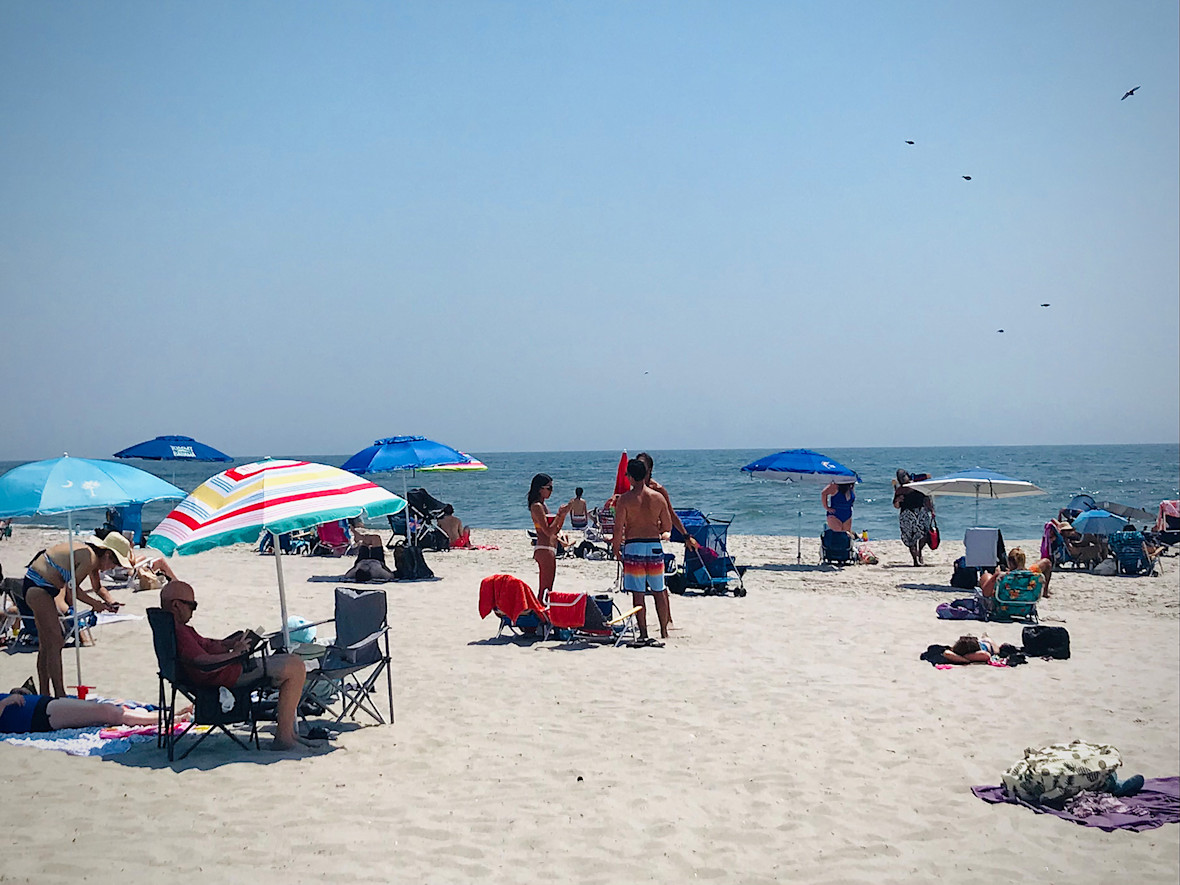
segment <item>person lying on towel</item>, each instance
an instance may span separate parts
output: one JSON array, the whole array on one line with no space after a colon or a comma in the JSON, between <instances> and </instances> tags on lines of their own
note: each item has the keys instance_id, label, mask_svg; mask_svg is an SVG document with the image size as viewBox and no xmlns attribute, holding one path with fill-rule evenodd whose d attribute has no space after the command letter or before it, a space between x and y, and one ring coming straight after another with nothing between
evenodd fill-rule
<instances>
[{"instance_id":1,"label":"person lying on towel","mask_svg":"<svg viewBox=\"0 0 1180 885\"><path fill-rule=\"evenodd\" d=\"M23 734L48 732L60 729L126 725L131 726L153 726L159 721L157 712L114 704L67 697L57 698L33 694L24 688L14 688L7 694L0 694L0 734Z\"/></svg>"}]
</instances>

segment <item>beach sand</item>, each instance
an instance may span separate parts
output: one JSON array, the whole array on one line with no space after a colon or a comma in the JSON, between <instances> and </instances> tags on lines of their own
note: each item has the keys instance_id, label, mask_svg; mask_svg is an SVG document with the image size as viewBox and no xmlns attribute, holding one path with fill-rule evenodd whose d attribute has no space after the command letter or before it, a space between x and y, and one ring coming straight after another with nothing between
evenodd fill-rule
<instances>
[{"instance_id":1,"label":"beach sand","mask_svg":"<svg viewBox=\"0 0 1180 885\"><path fill-rule=\"evenodd\" d=\"M991 783L1030 746L1080 739L1118 746L1127 772L1162 777L1180 773L1180 568L1169 558L1160 577L1135 579L1059 573L1041 610L1043 622L1068 626L1074 657L1006 670L983 666L940 671L917 659L927 645L984 629L996 640L1019 643L1020 625L937 621L935 605L964 594L945 587L962 545L946 541L923 568L911 568L900 542L876 542L881 565L820 569L816 540L804 540L804 566L795 566L795 538L730 536L731 550L747 571L747 598L672 597L676 629L665 647L640 649L494 640L496 622L477 618L478 585L483 576L509 571L534 584L536 573L524 531L475 532L475 540L501 549L426 555L439 580L389 585L397 717L395 725L343 732L324 755L302 758L243 752L218 735L172 768L152 742L103 760L0 745L5 833L0 882L226 881L495 882L953 882L957 885L1011 881L1175 883L1180 872L1180 826L1114 834L974 798L970 786ZM195 585L201 605L193 623L205 636L279 622L274 561L242 546L171 560L178 574ZM85 681L99 694L155 701L158 681L147 622L106 625L82 655ZM350 560L284 557L290 611L313 620L331 617L333 583L307 580L346 572ZM558 563L557 589L604 593L614 585L615 564L568 559ZM21 529L0 544L0 560L10 576L61 533ZM33 654L0 655L0 685L17 685L34 672ZM128 611L142 614L158 594L123 592ZM73 679L73 651L66 650L67 684Z\"/></svg>"}]
</instances>

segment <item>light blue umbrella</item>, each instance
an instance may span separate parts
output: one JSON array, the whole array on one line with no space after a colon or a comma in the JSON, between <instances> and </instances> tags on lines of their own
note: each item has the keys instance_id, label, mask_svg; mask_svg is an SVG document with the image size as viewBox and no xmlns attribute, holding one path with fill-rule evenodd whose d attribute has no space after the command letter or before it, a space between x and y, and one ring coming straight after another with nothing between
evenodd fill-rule
<instances>
[{"instance_id":1,"label":"light blue umbrella","mask_svg":"<svg viewBox=\"0 0 1180 885\"><path fill-rule=\"evenodd\" d=\"M1081 534L1109 535L1123 530L1128 521L1125 517L1114 514L1102 509L1094 509L1082 513L1072 520L1072 527Z\"/></svg>"},{"instance_id":2,"label":"light blue umbrella","mask_svg":"<svg viewBox=\"0 0 1180 885\"><path fill-rule=\"evenodd\" d=\"M150 473L122 463L67 457L27 463L12 469L0 477L0 518L23 516L63 514L79 510L110 507L174 498L183 499L187 495L181 489Z\"/></svg>"},{"instance_id":3,"label":"light blue umbrella","mask_svg":"<svg viewBox=\"0 0 1180 885\"><path fill-rule=\"evenodd\" d=\"M0 477L0 518L24 516L68 514L74 511L119 506L172 498L185 498L185 493L173 485L145 471L121 463L66 457L28 463L12 469ZM78 685L81 681L77 604L75 599L74 638ZM73 544L73 525L67 518L67 529L70 549ZM76 586L73 557L71 556L71 586Z\"/></svg>"}]
</instances>

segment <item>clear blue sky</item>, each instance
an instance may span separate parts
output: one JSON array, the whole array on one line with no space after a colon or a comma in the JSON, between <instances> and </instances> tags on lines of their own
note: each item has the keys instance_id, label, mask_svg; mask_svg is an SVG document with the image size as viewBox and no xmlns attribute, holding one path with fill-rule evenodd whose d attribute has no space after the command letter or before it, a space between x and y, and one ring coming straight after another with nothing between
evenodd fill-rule
<instances>
[{"instance_id":1,"label":"clear blue sky","mask_svg":"<svg viewBox=\"0 0 1180 885\"><path fill-rule=\"evenodd\" d=\"M1171 442L1180 437L1180 118L1176 2L847 3L311 3L35 3L0 0L0 459L104 455L157 433L187 433L233 453L353 452L379 436L417 432L474 451L567 449Z\"/></svg>"}]
</instances>

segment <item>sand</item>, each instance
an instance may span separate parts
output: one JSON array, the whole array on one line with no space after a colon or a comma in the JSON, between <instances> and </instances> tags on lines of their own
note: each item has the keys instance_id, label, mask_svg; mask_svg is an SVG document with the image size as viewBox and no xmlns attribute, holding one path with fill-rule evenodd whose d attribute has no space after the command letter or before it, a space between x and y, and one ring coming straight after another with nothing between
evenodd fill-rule
<instances>
[{"instance_id":1,"label":"sand","mask_svg":"<svg viewBox=\"0 0 1180 885\"><path fill-rule=\"evenodd\" d=\"M1010 806L989 806L969 793L972 784L990 784L1030 746L1078 738L1118 746L1129 771L1161 777L1180 773L1180 568L1169 558L1160 577L1132 579L1058 573L1041 616L1070 629L1074 657L1005 670L981 666L939 672L916 657L927 646L985 626L935 619L960 545L947 541L924 568L912 568L899 542L877 542L880 565L819 568L815 540L804 541L804 566L795 566L795 538L731 536L731 550L747 565L747 598L672 597L676 628L665 648L637 649L492 640L497 624L477 618L478 581L505 570L536 581L525 532L485 532L475 538L500 550L427 554L439 581L389 585L397 722L343 732L323 756L295 759L240 751L223 737L213 737L186 760L170 767L154 742L103 760L0 745L5 837L0 882L221 881L502 882L956 882L1038 881L1094 884L1124 878L1174 884L1180 871L1180 827L1109 834ZM207 636L278 621L274 561L242 546L171 560L202 602L193 624ZM156 699L155 664L146 620L105 626L83 654L84 678L102 695ZM348 560L285 557L290 610L312 620L331 616L333 583L307 579L344 573ZM605 592L614 582L615 564L569 559L558 562L557 589ZM61 534L19 529L0 546L5 572L17 575L34 550ZM0 655L0 685L19 684L35 670L33 655ZM156 603L156 593L121 594L133 613ZM986 625L997 641L1019 641L1020 625Z\"/></svg>"}]
</instances>

